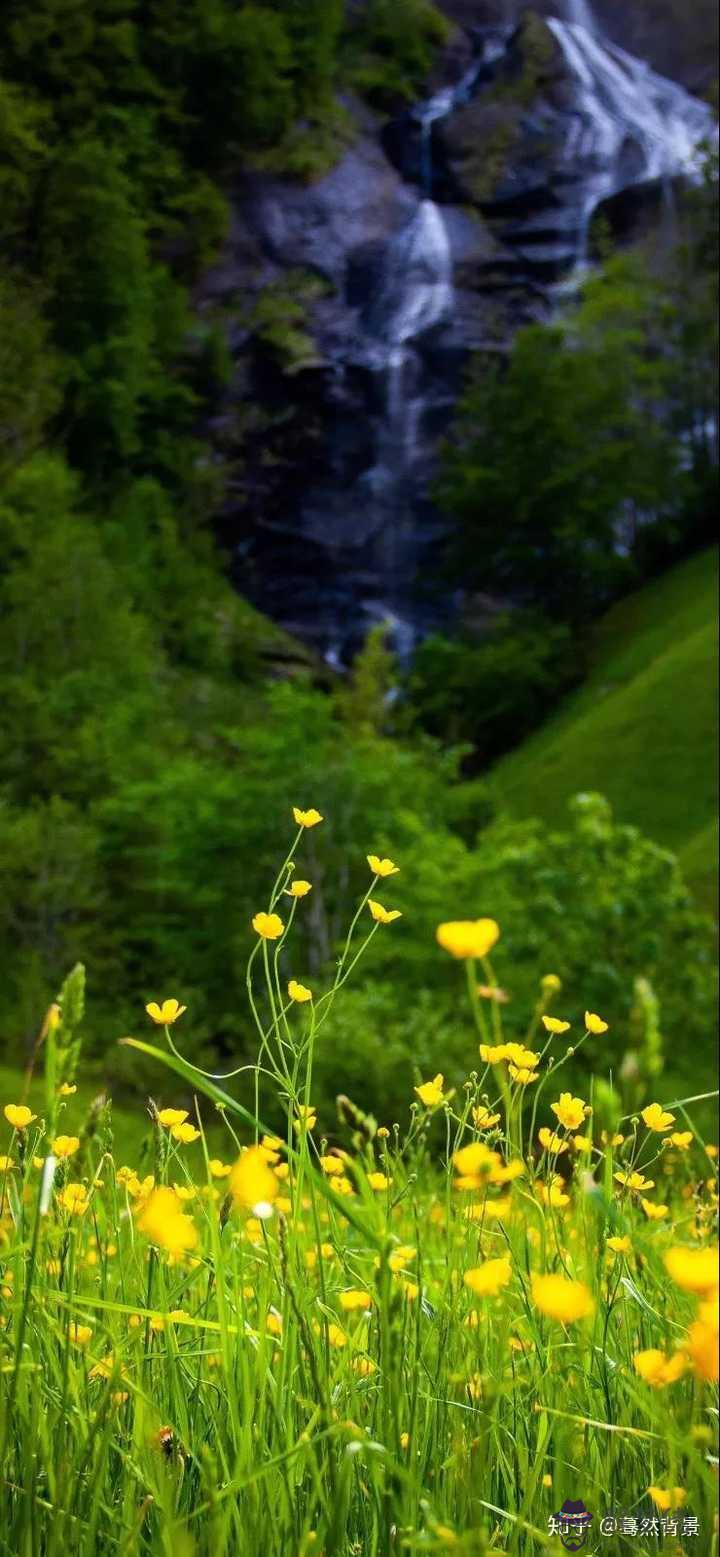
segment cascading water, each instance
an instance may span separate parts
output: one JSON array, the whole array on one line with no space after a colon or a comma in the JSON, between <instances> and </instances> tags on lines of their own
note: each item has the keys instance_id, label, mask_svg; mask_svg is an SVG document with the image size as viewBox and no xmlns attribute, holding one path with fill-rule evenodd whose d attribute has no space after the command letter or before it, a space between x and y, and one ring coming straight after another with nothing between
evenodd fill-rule
<instances>
[{"instance_id":1,"label":"cascading water","mask_svg":"<svg viewBox=\"0 0 720 1557\"><path fill-rule=\"evenodd\" d=\"M567 129L563 154L567 184L566 200L571 197L577 208L578 263L585 262L589 224L594 211L606 199L624 189L682 175L690 178L698 172L701 144L712 132L712 117L708 108L677 84L656 74L647 64L614 45L602 41L584 24L550 18L547 23L563 54L574 83L574 103ZM586 14L588 7L574 0L571 13Z\"/></svg>"},{"instance_id":2,"label":"cascading water","mask_svg":"<svg viewBox=\"0 0 720 1557\"><path fill-rule=\"evenodd\" d=\"M317 398L325 422L307 443L312 461L306 482L256 523L253 557L256 601L298 635L309 638L334 666L346 664L372 622L387 621L397 651L407 656L417 636L439 620L427 595L419 601L418 580L431 573L442 524L430 499L434 452L451 416L468 350L505 348L518 324L552 314L557 282L577 274L585 259L591 217L604 200L654 180L671 200L674 178L696 176L700 145L714 134L710 110L678 85L604 39L587 0L557 0L564 18L546 21L551 48L533 100L513 124L506 166L479 195L471 177L483 171L483 135L492 149L493 114L506 112L526 65L523 26L489 29L457 85L440 89L379 132L371 156L353 162L353 153L313 191L280 190L266 227L272 263L329 272L332 294L318 318ZM485 114L484 87L496 80L500 85ZM326 267L326 235L340 260ZM287 385L277 394L284 417Z\"/></svg>"}]
</instances>

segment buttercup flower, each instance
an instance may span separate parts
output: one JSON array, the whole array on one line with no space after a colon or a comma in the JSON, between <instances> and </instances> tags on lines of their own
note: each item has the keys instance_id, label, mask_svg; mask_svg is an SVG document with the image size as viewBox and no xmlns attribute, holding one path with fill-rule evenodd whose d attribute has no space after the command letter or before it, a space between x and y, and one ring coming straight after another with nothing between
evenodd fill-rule
<instances>
[{"instance_id":1,"label":"buttercup flower","mask_svg":"<svg viewBox=\"0 0 720 1557\"><path fill-rule=\"evenodd\" d=\"M188 1111L184 1110L169 1108L164 1108L157 1114L158 1122L165 1127L170 1127L182 1124L188 1119Z\"/></svg>"},{"instance_id":2,"label":"buttercup flower","mask_svg":"<svg viewBox=\"0 0 720 1557\"><path fill-rule=\"evenodd\" d=\"M362 1289L350 1289L339 1293L339 1302L341 1307L347 1312L359 1310L366 1310L372 1305L372 1299L370 1293Z\"/></svg>"},{"instance_id":3,"label":"buttercup flower","mask_svg":"<svg viewBox=\"0 0 720 1557\"><path fill-rule=\"evenodd\" d=\"M182 1144L191 1144L200 1138L200 1131L189 1123L182 1122L171 1126L170 1132L174 1139Z\"/></svg>"},{"instance_id":4,"label":"buttercup flower","mask_svg":"<svg viewBox=\"0 0 720 1557\"><path fill-rule=\"evenodd\" d=\"M399 873L399 867L390 859L386 857L381 858L374 854L370 854L366 857L369 866L373 874L378 877L387 877Z\"/></svg>"},{"instance_id":5,"label":"buttercup flower","mask_svg":"<svg viewBox=\"0 0 720 1557\"><path fill-rule=\"evenodd\" d=\"M252 927L261 938L268 940L278 939L284 932L284 925L278 914L261 911L254 916L252 922Z\"/></svg>"},{"instance_id":6,"label":"buttercup flower","mask_svg":"<svg viewBox=\"0 0 720 1557\"><path fill-rule=\"evenodd\" d=\"M197 1231L191 1217L182 1211L182 1203L174 1190L163 1186L152 1191L138 1216L138 1226L152 1244L165 1249L173 1256L178 1256L194 1248L198 1239Z\"/></svg>"},{"instance_id":7,"label":"buttercup flower","mask_svg":"<svg viewBox=\"0 0 720 1557\"><path fill-rule=\"evenodd\" d=\"M542 1015L542 1022L547 1032L554 1034L561 1034L569 1030L571 1024L567 1021L562 1020L545 1015Z\"/></svg>"},{"instance_id":8,"label":"buttercup flower","mask_svg":"<svg viewBox=\"0 0 720 1557\"><path fill-rule=\"evenodd\" d=\"M656 1204L642 1197L641 1198L641 1204L644 1211L649 1220L661 1220L668 1216L669 1208L666 1204Z\"/></svg>"},{"instance_id":9,"label":"buttercup flower","mask_svg":"<svg viewBox=\"0 0 720 1557\"><path fill-rule=\"evenodd\" d=\"M62 1208L71 1214L80 1215L87 1209L89 1203L87 1187L83 1184L78 1182L72 1182L65 1185L58 1197Z\"/></svg>"},{"instance_id":10,"label":"buttercup flower","mask_svg":"<svg viewBox=\"0 0 720 1557\"><path fill-rule=\"evenodd\" d=\"M471 1112L475 1128L480 1131L489 1129L499 1122L501 1117L499 1113L492 1113L486 1106L477 1106L472 1109Z\"/></svg>"},{"instance_id":11,"label":"buttercup flower","mask_svg":"<svg viewBox=\"0 0 720 1557\"><path fill-rule=\"evenodd\" d=\"M675 1121L675 1116L663 1110L661 1105L653 1103L642 1110L641 1116L648 1129L657 1133L661 1133L669 1129Z\"/></svg>"},{"instance_id":12,"label":"buttercup flower","mask_svg":"<svg viewBox=\"0 0 720 1557\"><path fill-rule=\"evenodd\" d=\"M444 1080L442 1073L438 1073L432 1081L423 1083L415 1088L415 1092L426 1107L432 1107L440 1105L444 1100L443 1088Z\"/></svg>"},{"instance_id":13,"label":"buttercup flower","mask_svg":"<svg viewBox=\"0 0 720 1557\"><path fill-rule=\"evenodd\" d=\"M654 1181L645 1178L643 1174L635 1170L627 1172L619 1171L614 1174L614 1179L632 1192L638 1192L654 1188Z\"/></svg>"},{"instance_id":14,"label":"buttercup flower","mask_svg":"<svg viewBox=\"0 0 720 1557\"><path fill-rule=\"evenodd\" d=\"M687 1495L684 1489L677 1487L669 1489L663 1489L656 1486L650 1486L647 1490L648 1494L657 1507L664 1512L676 1509L684 1505Z\"/></svg>"},{"instance_id":15,"label":"buttercup flower","mask_svg":"<svg viewBox=\"0 0 720 1557\"><path fill-rule=\"evenodd\" d=\"M80 1145L80 1141L78 1137L65 1135L58 1135L52 1143L51 1148L51 1153L62 1160L75 1154L78 1150Z\"/></svg>"},{"instance_id":16,"label":"buttercup flower","mask_svg":"<svg viewBox=\"0 0 720 1557\"><path fill-rule=\"evenodd\" d=\"M667 1251L664 1257L665 1266L674 1283L685 1290L702 1295L717 1288L719 1279L718 1266L718 1249L709 1247L702 1248L675 1246Z\"/></svg>"},{"instance_id":17,"label":"buttercup flower","mask_svg":"<svg viewBox=\"0 0 720 1557\"><path fill-rule=\"evenodd\" d=\"M687 1349L696 1375L707 1382L714 1383L718 1381L718 1310L715 1306L709 1318L702 1317L691 1324L688 1335ZM703 1305L703 1309L709 1309L711 1305Z\"/></svg>"},{"instance_id":18,"label":"buttercup flower","mask_svg":"<svg viewBox=\"0 0 720 1557\"><path fill-rule=\"evenodd\" d=\"M171 1025L187 1010L186 1006L182 1005L174 998L164 1000L161 1005L154 1001L147 1004L145 1008L147 1013L156 1025Z\"/></svg>"},{"instance_id":19,"label":"buttercup flower","mask_svg":"<svg viewBox=\"0 0 720 1557\"><path fill-rule=\"evenodd\" d=\"M558 1155L568 1150L567 1143L563 1137L546 1127L542 1127L538 1133L538 1138L543 1149L549 1153Z\"/></svg>"},{"instance_id":20,"label":"buttercup flower","mask_svg":"<svg viewBox=\"0 0 720 1557\"><path fill-rule=\"evenodd\" d=\"M67 1097L73 1095L77 1092L77 1085L63 1082L58 1089L58 1095L61 1097Z\"/></svg>"},{"instance_id":21,"label":"buttercup flower","mask_svg":"<svg viewBox=\"0 0 720 1557\"><path fill-rule=\"evenodd\" d=\"M286 893L292 897L297 898L302 898L308 894L312 889L312 884L302 879L294 879L289 887L285 889Z\"/></svg>"},{"instance_id":22,"label":"buttercup flower","mask_svg":"<svg viewBox=\"0 0 720 1557\"><path fill-rule=\"evenodd\" d=\"M623 1254L630 1253L632 1247L630 1238L627 1236L609 1236L606 1241L609 1248L616 1254Z\"/></svg>"},{"instance_id":23,"label":"buttercup flower","mask_svg":"<svg viewBox=\"0 0 720 1557\"><path fill-rule=\"evenodd\" d=\"M453 1163L456 1173L463 1178L470 1178L474 1180L482 1175L487 1175L501 1167L501 1158L499 1153L490 1149L484 1142L473 1142L459 1149L453 1155Z\"/></svg>"},{"instance_id":24,"label":"buttercup flower","mask_svg":"<svg viewBox=\"0 0 720 1557\"><path fill-rule=\"evenodd\" d=\"M679 1150L684 1151L688 1150L694 1138L692 1130L683 1132L673 1132L669 1138L670 1144Z\"/></svg>"},{"instance_id":25,"label":"buttercup flower","mask_svg":"<svg viewBox=\"0 0 720 1557\"><path fill-rule=\"evenodd\" d=\"M568 1130L576 1130L584 1121L588 1109L586 1104L581 1099L574 1097L569 1091L561 1094L559 1100L550 1106L560 1123Z\"/></svg>"},{"instance_id":26,"label":"buttercup flower","mask_svg":"<svg viewBox=\"0 0 720 1557\"><path fill-rule=\"evenodd\" d=\"M368 899L368 907L372 917L375 922L385 925L392 923L395 920L402 916L400 910L388 910L376 900Z\"/></svg>"},{"instance_id":27,"label":"buttercup flower","mask_svg":"<svg viewBox=\"0 0 720 1557\"><path fill-rule=\"evenodd\" d=\"M21 1131L27 1128L37 1117L26 1105L20 1105L8 1104L3 1108L4 1115L9 1124L17 1131Z\"/></svg>"},{"instance_id":28,"label":"buttercup flower","mask_svg":"<svg viewBox=\"0 0 720 1557\"><path fill-rule=\"evenodd\" d=\"M601 1017L594 1013L585 1012L585 1026L587 1031L592 1034L598 1035L602 1034L608 1030L608 1025Z\"/></svg>"},{"instance_id":29,"label":"buttercup flower","mask_svg":"<svg viewBox=\"0 0 720 1557\"><path fill-rule=\"evenodd\" d=\"M293 807L293 816L297 826L309 829L314 827L323 821L323 816L314 808L303 810L297 807Z\"/></svg>"},{"instance_id":30,"label":"buttercup flower","mask_svg":"<svg viewBox=\"0 0 720 1557\"><path fill-rule=\"evenodd\" d=\"M633 1366L640 1377L653 1388L661 1388L677 1381L686 1370L687 1362L685 1355L681 1352L668 1356L658 1349L652 1348L633 1355Z\"/></svg>"},{"instance_id":31,"label":"buttercup flower","mask_svg":"<svg viewBox=\"0 0 720 1557\"><path fill-rule=\"evenodd\" d=\"M79 1323L71 1322L69 1326L69 1338L75 1345L84 1346L89 1342L93 1334L93 1330L92 1326Z\"/></svg>"},{"instance_id":32,"label":"buttercup flower","mask_svg":"<svg viewBox=\"0 0 720 1557\"><path fill-rule=\"evenodd\" d=\"M466 1271L463 1278L466 1285L478 1296L494 1296L510 1283L512 1276L511 1260L505 1256L494 1259L486 1260L478 1267Z\"/></svg>"},{"instance_id":33,"label":"buttercup flower","mask_svg":"<svg viewBox=\"0 0 720 1557\"><path fill-rule=\"evenodd\" d=\"M499 939L500 929L494 920L486 918L473 921L462 921L446 922L439 925L436 932L436 938L440 946L458 959L471 958L481 959L487 956Z\"/></svg>"},{"instance_id":34,"label":"buttercup flower","mask_svg":"<svg viewBox=\"0 0 720 1557\"><path fill-rule=\"evenodd\" d=\"M280 1183L268 1161L267 1156L261 1147L249 1147L238 1159L232 1170L229 1180L229 1187L237 1204L252 1210L254 1216L262 1218L271 1214L273 1201L277 1198L280 1188Z\"/></svg>"},{"instance_id":35,"label":"buttercup flower","mask_svg":"<svg viewBox=\"0 0 720 1557\"><path fill-rule=\"evenodd\" d=\"M584 1318L593 1312L594 1304L590 1290L584 1283L569 1279L559 1274L535 1275L532 1279L532 1294L534 1303L541 1313L562 1323L570 1323Z\"/></svg>"},{"instance_id":36,"label":"buttercup flower","mask_svg":"<svg viewBox=\"0 0 720 1557\"><path fill-rule=\"evenodd\" d=\"M313 999L312 991L308 988L294 979L291 979L288 984L288 993L290 1000L296 1003L304 1003Z\"/></svg>"}]
</instances>

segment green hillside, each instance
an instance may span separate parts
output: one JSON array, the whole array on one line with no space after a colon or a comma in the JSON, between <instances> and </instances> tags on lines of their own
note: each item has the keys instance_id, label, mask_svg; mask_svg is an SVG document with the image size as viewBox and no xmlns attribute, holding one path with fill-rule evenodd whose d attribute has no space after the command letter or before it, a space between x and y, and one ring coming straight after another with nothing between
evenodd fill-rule
<instances>
[{"instance_id":1,"label":"green hillside","mask_svg":"<svg viewBox=\"0 0 720 1557\"><path fill-rule=\"evenodd\" d=\"M588 679L547 724L495 767L490 779L501 808L514 816L536 815L555 825L563 821L569 796L592 787L608 796L619 820L639 825L648 835L677 852L694 889L707 905L714 901L717 843L717 714L718 553L714 548L690 559L611 609L596 630Z\"/></svg>"}]
</instances>

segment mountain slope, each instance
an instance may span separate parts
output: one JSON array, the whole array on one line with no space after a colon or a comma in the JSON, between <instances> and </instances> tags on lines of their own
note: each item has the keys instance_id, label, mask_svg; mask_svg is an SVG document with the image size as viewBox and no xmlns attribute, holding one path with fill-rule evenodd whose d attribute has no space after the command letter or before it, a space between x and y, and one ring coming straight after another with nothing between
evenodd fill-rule
<instances>
[{"instance_id":1,"label":"mountain slope","mask_svg":"<svg viewBox=\"0 0 720 1557\"><path fill-rule=\"evenodd\" d=\"M619 820L639 825L648 835L677 852L695 891L709 905L714 891L717 830L717 667L718 553L713 548L686 561L613 608L596 629L589 678L544 727L494 768L490 781L500 807L513 815L538 815L554 825L562 822L568 797L581 790L598 789L608 796Z\"/></svg>"}]
</instances>

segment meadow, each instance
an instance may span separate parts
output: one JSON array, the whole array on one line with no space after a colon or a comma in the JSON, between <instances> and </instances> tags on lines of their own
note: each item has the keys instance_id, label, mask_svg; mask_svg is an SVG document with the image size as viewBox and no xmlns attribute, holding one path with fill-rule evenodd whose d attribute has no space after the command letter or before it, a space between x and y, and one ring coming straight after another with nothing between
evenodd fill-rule
<instances>
[{"instance_id":1,"label":"meadow","mask_svg":"<svg viewBox=\"0 0 720 1557\"><path fill-rule=\"evenodd\" d=\"M130 1162L117 1150L108 1102L83 1093L82 1022L84 971L74 968L46 1017L38 1052L43 1089L2 1099L6 1129L0 1143L0 1551L8 1553L277 1557L448 1551L494 1557L580 1549L634 1554L716 1552L717 1147L698 1133L695 1096L613 1115L603 1053L609 1025L591 1010L578 1028L563 1015L577 999L548 968L525 1020L507 1017L491 956L504 928L490 918L440 923L436 935L460 1006L467 1001L467 1079L455 1090L445 1083L441 1048L434 1074L417 1075L403 1125L340 1099L338 1120L314 1109L313 1066L370 940L395 934L394 860L368 855L368 890L355 906L330 987L313 989L295 960L296 928L314 888L296 874L296 850L322 815L294 809L295 835L264 907L255 913L246 988L258 1044L253 1063L213 1076L182 1057L192 1018L181 985L138 1008L150 1038L118 1035L126 1052L156 1066L158 1087ZM269 1098L282 1105L287 1128L272 1134L262 1122ZM570 1057L586 1078L580 1094L567 1088L563 1069Z\"/></svg>"}]
</instances>

